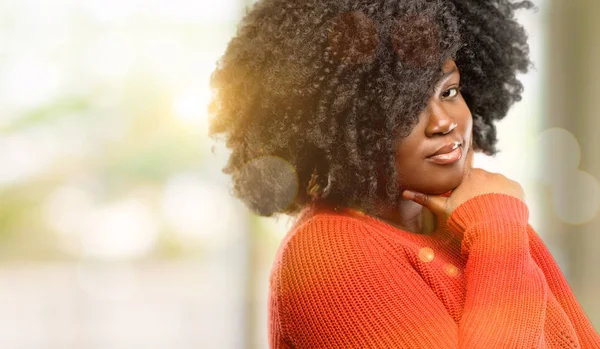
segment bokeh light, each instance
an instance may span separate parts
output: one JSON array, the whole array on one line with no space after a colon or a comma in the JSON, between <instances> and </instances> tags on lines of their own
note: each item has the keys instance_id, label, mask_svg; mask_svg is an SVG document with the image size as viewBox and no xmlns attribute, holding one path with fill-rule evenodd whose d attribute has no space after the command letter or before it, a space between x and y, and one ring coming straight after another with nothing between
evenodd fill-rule
<instances>
[{"instance_id":1,"label":"bokeh light","mask_svg":"<svg viewBox=\"0 0 600 349\"><path fill-rule=\"evenodd\" d=\"M444 270L447 275L451 277L455 277L459 276L460 272L458 268L454 265L450 263L446 263L444 266Z\"/></svg>"},{"instance_id":2,"label":"bokeh light","mask_svg":"<svg viewBox=\"0 0 600 349\"><path fill-rule=\"evenodd\" d=\"M584 224L589 222L596 217L600 208L600 185L595 177L587 172L575 170L563 173L562 182L557 184L552 187L553 206L559 218L565 222L571 224Z\"/></svg>"},{"instance_id":3,"label":"bokeh light","mask_svg":"<svg viewBox=\"0 0 600 349\"><path fill-rule=\"evenodd\" d=\"M78 256L111 260L129 259L143 256L153 249L158 237L158 226L149 207L139 200L132 198L126 199L106 205L100 205L93 202L91 197L83 190L72 187L64 187L58 189L47 199L44 212L46 221L60 234L61 244L68 253Z\"/></svg>"},{"instance_id":4,"label":"bokeh light","mask_svg":"<svg viewBox=\"0 0 600 349\"><path fill-rule=\"evenodd\" d=\"M204 246L208 248L221 248L231 243L237 236L234 232L242 229L243 221L239 217L231 195L220 186L205 183L201 178L192 174L181 174L169 179L165 186L162 201L162 210L167 224L174 229L179 239L187 246Z\"/></svg>"},{"instance_id":5,"label":"bokeh light","mask_svg":"<svg viewBox=\"0 0 600 349\"><path fill-rule=\"evenodd\" d=\"M433 249L429 247L424 247L419 250L419 254L418 254L421 261L426 263L429 262L433 261L433 260L435 256Z\"/></svg>"},{"instance_id":6,"label":"bokeh light","mask_svg":"<svg viewBox=\"0 0 600 349\"><path fill-rule=\"evenodd\" d=\"M254 199L265 203L265 206L260 208L260 213L269 215L273 212L282 211L290 205L297 195L299 188L298 177L294 166L283 158L267 155L249 161L239 170L239 180L247 190L251 192L250 196Z\"/></svg>"},{"instance_id":7,"label":"bokeh light","mask_svg":"<svg viewBox=\"0 0 600 349\"><path fill-rule=\"evenodd\" d=\"M541 180L550 185L559 185L565 181L566 174L578 169L581 156L580 146L574 135L566 130L561 128L550 128L542 132L538 137L536 146L542 156L540 158L540 168Z\"/></svg>"},{"instance_id":8,"label":"bokeh light","mask_svg":"<svg viewBox=\"0 0 600 349\"><path fill-rule=\"evenodd\" d=\"M597 178L587 172L580 170L581 150L579 143L575 136L567 130L560 128L550 128L542 132L537 138L536 145L540 155L538 162L540 169L538 173L540 181L550 187L552 198L552 207L559 218L566 223L579 225L587 223L596 217L600 208L600 186Z\"/></svg>"}]
</instances>

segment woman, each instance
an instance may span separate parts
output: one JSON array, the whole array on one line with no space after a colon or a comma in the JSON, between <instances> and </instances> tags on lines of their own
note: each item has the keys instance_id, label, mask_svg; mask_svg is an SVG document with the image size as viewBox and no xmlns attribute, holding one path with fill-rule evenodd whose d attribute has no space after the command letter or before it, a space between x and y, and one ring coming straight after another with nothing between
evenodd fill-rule
<instances>
[{"instance_id":1,"label":"woman","mask_svg":"<svg viewBox=\"0 0 600 349\"><path fill-rule=\"evenodd\" d=\"M472 167L473 151L496 154L495 121L502 119L512 104L521 98L522 86L515 74L529 70L527 36L514 18L515 9L534 7L530 1L486 0L259 0L244 18L210 80L215 94L211 106L211 136L223 134L232 153L224 172L233 175L233 193L258 215L269 216L282 213L298 217L281 244L270 276L269 337L271 348L600 348L600 338L579 305L552 256L528 222L528 211L520 185L500 175Z\"/></svg>"}]
</instances>

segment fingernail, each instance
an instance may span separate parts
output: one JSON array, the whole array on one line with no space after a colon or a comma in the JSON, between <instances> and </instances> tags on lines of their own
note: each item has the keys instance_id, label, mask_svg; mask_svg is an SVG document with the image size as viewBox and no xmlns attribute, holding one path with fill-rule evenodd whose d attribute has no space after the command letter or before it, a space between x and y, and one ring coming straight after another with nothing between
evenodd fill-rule
<instances>
[{"instance_id":1,"label":"fingernail","mask_svg":"<svg viewBox=\"0 0 600 349\"><path fill-rule=\"evenodd\" d=\"M407 199L414 200L416 196L415 193L407 190L406 190L401 194Z\"/></svg>"}]
</instances>

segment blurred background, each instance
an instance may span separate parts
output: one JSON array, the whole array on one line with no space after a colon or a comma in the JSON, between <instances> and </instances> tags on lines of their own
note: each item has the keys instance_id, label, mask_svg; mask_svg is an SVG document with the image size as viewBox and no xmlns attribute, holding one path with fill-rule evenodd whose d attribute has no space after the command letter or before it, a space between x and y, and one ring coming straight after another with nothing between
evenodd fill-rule
<instances>
[{"instance_id":1,"label":"blurred background","mask_svg":"<svg viewBox=\"0 0 600 349\"><path fill-rule=\"evenodd\" d=\"M263 218L255 216L229 194L229 179L221 173L229 152L207 137L209 89L208 79L251 0L51 0L0 0L0 349L267 348L267 311L268 279L275 252L292 221L289 217ZM600 73L599 2L595 0L537 0L539 11L519 15L530 37L531 56L536 68L521 78L525 85L524 97L499 126L499 153L496 157L476 156L476 165L516 180L525 187L532 223L560 265L580 303L596 328L600 330L600 227L600 152L599 119Z\"/></svg>"}]
</instances>

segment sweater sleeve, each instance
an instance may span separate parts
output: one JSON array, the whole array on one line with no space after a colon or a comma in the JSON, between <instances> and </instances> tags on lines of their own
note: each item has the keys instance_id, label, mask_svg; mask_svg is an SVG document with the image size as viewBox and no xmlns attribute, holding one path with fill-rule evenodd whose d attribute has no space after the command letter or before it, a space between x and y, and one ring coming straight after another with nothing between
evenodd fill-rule
<instances>
[{"instance_id":1,"label":"sweater sleeve","mask_svg":"<svg viewBox=\"0 0 600 349\"><path fill-rule=\"evenodd\" d=\"M454 210L448 221L448 227L455 234L464 232L460 250L467 260L465 268L466 288L465 306L459 325L459 346L473 348L547 348L544 333L546 313L549 291L544 275L530 255L527 231L528 219L528 209L524 202L515 197L503 194L489 193L472 198Z\"/></svg>"},{"instance_id":2,"label":"sweater sleeve","mask_svg":"<svg viewBox=\"0 0 600 349\"><path fill-rule=\"evenodd\" d=\"M410 265L407 258L401 253L381 250L390 247L376 246L378 252L373 251L376 242L369 237L376 232L366 232L370 227L355 218L338 216L315 216L300 227L289 241L282 252L276 274L271 285L273 302L270 317L278 321L270 321L270 348L448 348L456 349L458 341L457 325L433 291ZM495 326L492 322L478 324L491 329Z\"/></svg>"},{"instance_id":3,"label":"sweater sleeve","mask_svg":"<svg viewBox=\"0 0 600 349\"><path fill-rule=\"evenodd\" d=\"M560 306L570 321L575 330L582 348L600 348L600 336L594 328L576 299L560 268L542 240L532 227L527 225L531 253L536 263L542 270L555 300Z\"/></svg>"}]
</instances>

